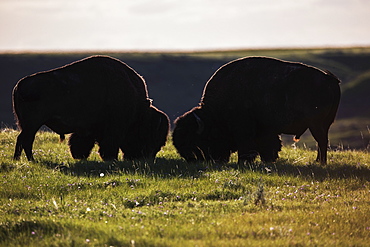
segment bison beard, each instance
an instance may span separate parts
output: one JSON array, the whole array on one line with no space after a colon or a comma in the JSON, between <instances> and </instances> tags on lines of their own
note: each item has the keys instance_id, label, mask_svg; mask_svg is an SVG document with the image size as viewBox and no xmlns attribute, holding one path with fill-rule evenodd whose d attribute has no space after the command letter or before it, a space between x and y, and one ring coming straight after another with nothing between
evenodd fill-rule
<instances>
[{"instance_id":1,"label":"bison beard","mask_svg":"<svg viewBox=\"0 0 370 247\"><path fill-rule=\"evenodd\" d=\"M271 58L261 57L248 57L230 62L218 69L206 84L199 107L194 108L176 120L173 135L173 142L180 155L188 161L203 161L228 162L231 153L237 151L239 163L254 161L258 153L263 161L275 161L281 148L280 134L292 134L297 140L308 128L318 144L317 162L326 163L327 157L328 131L335 118L340 98L339 79L329 72L299 63L287 62Z\"/></svg>"},{"instance_id":2,"label":"bison beard","mask_svg":"<svg viewBox=\"0 0 370 247\"><path fill-rule=\"evenodd\" d=\"M125 147L133 146L137 149L127 150L127 156L137 159L153 160L156 154L165 143L169 127L169 121L167 115L152 106L149 98L144 80L131 68L119 60L104 56L93 56L53 70L38 73L21 79L13 89L13 109L21 132L18 137L14 154L14 159L19 159L24 149L28 160L33 160L32 147L36 132L44 124L60 135L62 140L65 134L72 133L69 140L71 155L76 159L87 159L95 143L99 145L99 153L103 160L117 159L119 148L124 152Z\"/></svg>"}]
</instances>

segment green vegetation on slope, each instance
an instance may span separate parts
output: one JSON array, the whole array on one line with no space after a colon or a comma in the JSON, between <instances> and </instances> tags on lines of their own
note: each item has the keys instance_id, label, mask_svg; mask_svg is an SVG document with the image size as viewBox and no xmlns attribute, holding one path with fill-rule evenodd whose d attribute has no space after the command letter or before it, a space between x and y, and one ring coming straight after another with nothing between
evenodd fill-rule
<instances>
[{"instance_id":1,"label":"green vegetation on slope","mask_svg":"<svg viewBox=\"0 0 370 247\"><path fill-rule=\"evenodd\" d=\"M17 131L3 129L0 134L0 246L204 246L366 246L370 239L370 222L368 217L370 213L370 156L368 152L348 151L330 151L328 165L322 166L314 161L315 152L302 148L283 148L278 161L272 164L265 164L258 161L246 167L237 166L234 155L231 163L220 167L208 164L188 164L179 158L170 141L158 155L155 164L119 161L113 162L101 162L95 150L88 161L76 161L71 158L66 143L59 143L57 135L44 132L38 133L34 147L36 163L28 162L24 157L19 161L12 161L12 157Z\"/></svg>"}]
</instances>

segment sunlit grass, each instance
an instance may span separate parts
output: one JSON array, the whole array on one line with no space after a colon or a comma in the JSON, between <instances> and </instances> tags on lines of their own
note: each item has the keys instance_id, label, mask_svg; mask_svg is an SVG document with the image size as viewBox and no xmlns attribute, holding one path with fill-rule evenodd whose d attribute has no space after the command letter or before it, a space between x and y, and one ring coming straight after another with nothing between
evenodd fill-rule
<instances>
[{"instance_id":1,"label":"sunlit grass","mask_svg":"<svg viewBox=\"0 0 370 247\"><path fill-rule=\"evenodd\" d=\"M370 239L370 182L370 156L368 152L350 151L330 151L328 164L323 166L315 162L316 153L307 149L284 147L277 162L272 164L265 164L258 161L246 167L237 166L235 154L230 163L221 167L214 167L209 164L188 164L181 160L170 142L163 148L154 164L118 161L114 162L102 162L95 150L89 161L76 161L71 158L66 143L60 143L57 135L50 133L38 133L34 147L36 162L28 162L24 156L19 162L11 160L17 132L3 129L0 136L0 246L195 246L366 246Z\"/></svg>"}]
</instances>

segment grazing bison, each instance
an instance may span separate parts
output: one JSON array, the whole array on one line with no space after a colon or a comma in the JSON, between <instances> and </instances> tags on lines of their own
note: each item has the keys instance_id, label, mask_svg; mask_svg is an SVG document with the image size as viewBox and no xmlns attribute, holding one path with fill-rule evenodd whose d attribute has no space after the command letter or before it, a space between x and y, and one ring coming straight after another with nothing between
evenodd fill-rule
<instances>
[{"instance_id":1,"label":"grazing bison","mask_svg":"<svg viewBox=\"0 0 370 247\"><path fill-rule=\"evenodd\" d=\"M176 120L173 135L173 142L180 155L188 161L202 160L227 162L232 152L238 151L238 159L241 163L253 161L258 153L263 161L275 161L281 148L280 134L292 134L297 140L308 128L318 143L318 151L317 160L326 164L327 157L328 131L335 118L340 98L339 79L329 72L299 63L288 62L266 57L248 57L233 61L219 68L206 84L200 104Z\"/></svg>"},{"instance_id":2,"label":"grazing bison","mask_svg":"<svg viewBox=\"0 0 370 247\"><path fill-rule=\"evenodd\" d=\"M69 140L70 149L73 157L77 159L83 159L88 157L95 143L99 144L99 153L103 160L117 159L119 148L123 151L125 159L154 159L155 155L165 143L169 127L168 117L162 112L153 107L149 98L144 80L131 68L119 60L105 56L93 56L56 69L28 76L20 80L14 88L13 93L13 107L18 125L21 131L17 139L14 158L19 159L23 149L28 159L33 161L32 147L36 133L41 126L45 125L58 134L63 140L65 134L72 133Z\"/></svg>"}]
</instances>

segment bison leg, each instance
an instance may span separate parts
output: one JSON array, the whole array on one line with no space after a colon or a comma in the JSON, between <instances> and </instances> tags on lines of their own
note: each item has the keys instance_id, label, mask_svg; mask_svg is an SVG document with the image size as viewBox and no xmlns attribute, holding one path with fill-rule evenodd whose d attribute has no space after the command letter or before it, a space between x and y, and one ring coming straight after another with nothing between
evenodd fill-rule
<instances>
[{"instance_id":1,"label":"bison leg","mask_svg":"<svg viewBox=\"0 0 370 247\"><path fill-rule=\"evenodd\" d=\"M106 138L106 137L99 141L98 140L99 148L99 153L101 157L104 161L116 160L118 158L119 146L117 142L112 138Z\"/></svg>"},{"instance_id":2,"label":"bison leg","mask_svg":"<svg viewBox=\"0 0 370 247\"><path fill-rule=\"evenodd\" d=\"M252 163L256 158L258 154L258 151L256 150L256 146L254 142L250 141L249 142L245 142L243 145L239 145L238 150L238 163L243 164L248 163Z\"/></svg>"},{"instance_id":3,"label":"bison leg","mask_svg":"<svg viewBox=\"0 0 370 247\"><path fill-rule=\"evenodd\" d=\"M76 133L73 133L70 137L68 142L72 156L75 159L86 159L88 158L95 143L95 139L89 136L83 136Z\"/></svg>"},{"instance_id":4,"label":"bison leg","mask_svg":"<svg viewBox=\"0 0 370 247\"><path fill-rule=\"evenodd\" d=\"M322 164L326 164L327 160L327 156L328 138L328 128L322 127L323 126L319 126L317 127L309 127L311 133L314 138L317 142L318 144L318 148L316 161L320 162Z\"/></svg>"},{"instance_id":5,"label":"bison leg","mask_svg":"<svg viewBox=\"0 0 370 247\"><path fill-rule=\"evenodd\" d=\"M23 149L22 141L23 137L22 138L22 133L18 135L16 145L14 154L13 158L16 160L19 160Z\"/></svg>"},{"instance_id":6,"label":"bison leg","mask_svg":"<svg viewBox=\"0 0 370 247\"><path fill-rule=\"evenodd\" d=\"M243 164L250 163L254 162L258 154L259 153L255 150L250 150L247 152L242 152L238 151L238 163Z\"/></svg>"},{"instance_id":7,"label":"bison leg","mask_svg":"<svg viewBox=\"0 0 370 247\"><path fill-rule=\"evenodd\" d=\"M230 131L232 134L232 146L235 146L238 153L238 163L241 164L251 163L257 158L258 152L256 149L255 137L256 133L256 125L254 120L251 116L251 118L245 119L234 118L230 118ZM249 110L243 109L243 113L249 116ZM239 116L239 112L235 109L235 116Z\"/></svg>"},{"instance_id":8,"label":"bison leg","mask_svg":"<svg viewBox=\"0 0 370 247\"><path fill-rule=\"evenodd\" d=\"M22 150L24 150L26 154L27 159L30 161L34 161L33 155L32 152L32 148L35 137L37 130L33 131L27 129L23 129L17 138L16 146L15 149L14 158L15 160L19 160L22 152Z\"/></svg>"}]
</instances>

